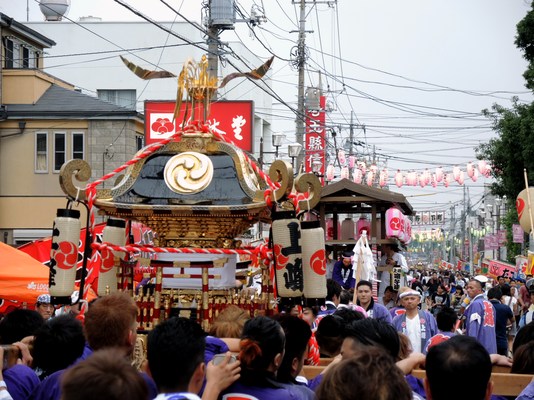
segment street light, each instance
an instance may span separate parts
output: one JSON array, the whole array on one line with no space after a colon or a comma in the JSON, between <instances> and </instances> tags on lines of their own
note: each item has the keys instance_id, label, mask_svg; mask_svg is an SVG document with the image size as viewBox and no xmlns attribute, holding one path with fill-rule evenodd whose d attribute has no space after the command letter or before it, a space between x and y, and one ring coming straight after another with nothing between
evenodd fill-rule
<instances>
[{"instance_id":1,"label":"street light","mask_svg":"<svg viewBox=\"0 0 534 400\"><path fill-rule=\"evenodd\" d=\"M301 152L303 146L299 143L293 143L289 145L288 146L288 153L292 160L292 166L294 169L294 159L299 156L299 155Z\"/></svg>"},{"instance_id":2,"label":"street light","mask_svg":"<svg viewBox=\"0 0 534 400\"><path fill-rule=\"evenodd\" d=\"M282 133L273 133L272 136L272 146L276 148L275 155L276 158L278 158L278 149L282 144L283 140L285 139L285 135Z\"/></svg>"},{"instance_id":3,"label":"street light","mask_svg":"<svg viewBox=\"0 0 534 400\"><path fill-rule=\"evenodd\" d=\"M323 163L320 161L317 160L312 162L312 172L318 177L323 177L322 173L321 175L321 170Z\"/></svg>"}]
</instances>

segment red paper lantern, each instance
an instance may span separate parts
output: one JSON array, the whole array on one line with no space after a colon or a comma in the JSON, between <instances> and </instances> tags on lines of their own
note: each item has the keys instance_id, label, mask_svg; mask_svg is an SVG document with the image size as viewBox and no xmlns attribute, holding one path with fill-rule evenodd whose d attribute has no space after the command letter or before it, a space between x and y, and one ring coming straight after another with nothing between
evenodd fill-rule
<instances>
[{"instance_id":1,"label":"red paper lantern","mask_svg":"<svg viewBox=\"0 0 534 400\"><path fill-rule=\"evenodd\" d=\"M475 168L472 162L469 162L467 165L467 174L471 179L473 176L473 175Z\"/></svg>"},{"instance_id":2,"label":"red paper lantern","mask_svg":"<svg viewBox=\"0 0 534 400\"><path fill-rule=\"evenodd\" d=\"M380 186L383 187L387 185L389 177L389 173L387 167L380 172Z\"/></svg>"},{"instance_id":3,"label":"red paper lantern","mask_svg":"<svg viewBox=\"0 0 534 400\"><path fill-rule=\"evenodd\" d=\"M480 174L484 175L486 174L487 164L484 160L479 160L478 166Z\"/></svg>"},{"instance_id":4,"label":"red paper lantern","mask_svg":"<svg viewBox=\"0 0 534 400\"><path fill-rule=\"evenodd\" d=\"M444 186L447 187L450 185L451 177L449 173L445 174L443 181Z\"/></svg>"},{"instance_id":5,"label":"red paper lantern","mask_svg":"<svg viewBox=\"0 0 534 400\"><path fill-rule=\"evenodd\" d=\"M349 156L348 160L349 168L352 169L354 168L355 162L355 157L353 156Z\"/></svg>"},{"instance_id":6,"label":"red paper lantern","mask_svg":"<svg viewBox=\"0 0 534 400\"><path fill-rule=\"evenodd\" d=\"M401 171L400 170L397 170L396 174L395 172L395 182L396 184L399 188L402 187L403 181L403 176Z\"/></svg>"},{"instance_id":7,"label":"red paper lantern","mask_svg":"<svg viewBox=\"0 0 534 400\"><path fill-rule=\"evenodd\" d=\"M355 169L353 172L353 181L356 183L361 184L362 180L362 171L359 169Z\"/></svg>"},{"instance_id":8,"label":"red paper lantern","mask_svg":"<svg viewBox=\"0 0 534 400\"><path fill-rule=\"evenodd\" d=\"M424 170L423 175L425 179L425 185L427 185L431 183L431 174L429 170L427 169Z\"/></svg>"},{"instance_id":9,"label":"red paper lantern","mask_svg":"<svg viewBox=\"0 0 534 400\"><path fill-rule=\"evenodd\" d=\"M423 172L422 174L421 172L419 179L419 183L421 187L425 187L426 185L426 179Z\"/></svg>"},{"instance_id":10,"label":"red paper lantern","mask_svg":"<svg viewBox=\"0 0 534 400\"><path fill-rule=\"evenodd\" d=\"M488 165L486 165L486 169L485 174L484 174L486 178L489 178L490 177L491 167Z\"/></svg>"},{"instance_id":11,"label":"red paper lantern","mask_svg":"<svg viewBox=\"0 0 534 400\"><path fill-rule=\"evenodd\" d=\"M341 149L338 153L338 159L341 165L345 164L346 163L346 159L345 152L342 150Z\"/></svg>"},{"instance_id":12,"label":"red paper lantern","mask_svg":"<svg viewBox=\"0 0 534 400\"><path fill-rule=\"evenodd\" d=\"M464 172L462 171L460 171L460 175L458 181L458 182L461 186L464 182Z\"/></svg>"},{"instance_id":13,"label":"red paper lantern","mask_svg":"<svg viewBox=\"0 0 534 400\"><path fill-rule=\"evenodd\" d=\"M369 187L370 185L370 187L374 185L375 175L372 171L371 171L367 173L367 175L366 182Z\"/></svg>"},{"instance_id":14,"label":"red paper lantern","mask_svg":"<svg viewBox=\"0 0 534 400\"><path fill-rule=\"evenodd\" d=\"M370 169L375 175L375 177L378 171L378 167L374 164L372 164L370 168Z\"/></svg>"},{"instance_id":15,"label":"red paper lantern","mask_svg":"<svg viewBox=\"0 0 534 400\"><path fill-rule=\"evenodd\" d=\"M326 173L327 180L331 181L334 179L335 173L335 169L333 165L331 164L329 165L328 165Z\"/></svg>"},{"instance_id":16,"label":"red paper lantern","mask_svg":"<svg viewBox=\"0 0 534 400\"><path fill-rule=\"evenodd\" d=\"M442 167L438 167L437 169L436 167L436 174L435 172L437 182L441 182L443 178L443 169Z\"/></svg>"},{"instance_id":17,"label":"red paper lantern","mask_svg":"<svg viewBox=\"0 0 534 400\"><path fill-rule=\"evenodd\" d=\"M453 169L453 179L456 181L458 181L460 177L460 173L461 171L459 166L457 164Z\"/></svg>"},{"instance_id":18,"label":"red paper lantern","mask_svg":"<svg viewBox=\"0 0 534 400\"><path fill-rule=\"evenodd\" d=\"M478 179L479 174L478 169L474 169L472 178L473 182L476 182Z\"/></svg>"},{"instance_id":19,"label":"red paper lantern","mask_svg":"<svg viewBox=\"0 0 534 400\"><path fill-rule=\"evenodd\" d=\"M344 179L349 179L349 168L347 166L343 166L341 170L341 178Z\"/></svg>"},{"instance_id":20,"label":"red paper lantern","mask_svg":"<svg viewBox=\"0 0 534 400\"><path fill-rule=\"evenodd\" d=\"M437 186L437 179L435 174L432 175L431 184L433 188L436 188Z\"/></svg>"}]
</instances>

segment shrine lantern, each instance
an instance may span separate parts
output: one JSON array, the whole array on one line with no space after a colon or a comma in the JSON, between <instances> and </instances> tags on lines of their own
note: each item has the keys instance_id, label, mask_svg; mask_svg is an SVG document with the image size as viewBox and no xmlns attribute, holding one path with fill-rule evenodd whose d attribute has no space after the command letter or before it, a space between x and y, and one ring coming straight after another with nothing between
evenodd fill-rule
<instances>
[{"instance_id":1,"label":"shrine lantern","mask_svg":"<svg viewBox=\"0 0 534 400\"><path fill-rule=\"evenodd\" d=\"M472 162L469 162L467 165L467 174L470 179L471 177L472 179L475 168Z\"/></svg>"},{"instance_id":2,"label":"shrine lantern","mask_svg":"<svg viewBox=\"0 0 534 400\"><path fill-rule=\"evenodd\" d=\"M391 208L386 211L386 238L398 238L400 233L401 227L401 220L403 215L399 209L395 208Z\"/></svg>"},{"instance_id":3,"label":"shrine lantern","mask_svg":"<svg viewBox=\"0 0 534 400\"><path fill-rule=\"evenodd\" d=\"M406 219L404 215L402 214L401 213L400 225L400 229L398 237L399 241L400 241L403 243L405 242L406 236Z\"/></svg>"},{"instance_id":4,"label":"shrine lantern","mask_svg":"<svg viewBox=\"0 0 534 400\"><path fill-rule=\"evenodd\" d=\"M369 171L367 174L366 182L369 187L370 185L370 187L374 185L375 175L372 171Z\"/></svg>"},{"instance_id":5,"label":"shrine lantern","mask_svg":"<svg viewBox=\"0 0 534 400\"><path fill-rule=\"evenodd\" d=\"M427 169L424 170L423 175L425 179L425 185L427 185L431 183L431 174L429 170Z\"/></svg>"},{"instance_id":6,"label":"shrine lantern","mask_svg":"<svg viewBox=\"0 0 534 400\"><path fill-rule=\"evenodd\" d=\"M437 169L436 167L436 171L435 173L437 182L441 182L443 178L444 174L443 172L443 168L442 167L438 167Z\"/></svg>"},{"instance_id":7,"label":"shrine lantern","mask_svg":"<svg viewBox=\"0 0 534 400\"><path fill-rule=\"evenodd\" d=\"M472 179L473 182L476 182L478 179L479 174L478 169L474 169Z\"/></svg>"},{"instance_id":8,"label":"shrine lantern","mask_svg":"<svg viewBox=\"0 0 534 400\"><path fill-rule=\"evenodd\" d=\"M367 238L371 238L371 229L370 222L366 219L362 217L358 221L356 227L357 236L356 239L359 239L364 231L368 232L367 233Z\"/></svg>"},{"instance_id":9,"label":"shrine lantern","mask_svg":"<svg viewBox=\"0 0 534 400\"><path fill-rule=\"evenodd\" d=\"M414 172L408 172L406 176L406 183L411 186L415 186L416 184L416 173Z\"/></svg>"},{"instance_id":10,"label":"shrine lantern","mask_svg":"<svg viewBox=\"0 0 534 400\"><path fill-rule=\"evenodd\" d=\"M344 240L353 240L355 236L355 226L354 222L351 218L347 218L342 222L341 226L341 230L342 234L341 239Z\"/></svg>"},{"instance_id":11,"label":"shrine lantern","mask_svg":"<svg viewBox=\"0 0 534 400\"><path fill-rule=\"evenodd\" d=\"M485 175L486 173L487 163L483 160L479 160L478 167L479 171L481 175Z\"/></svg>"},{"instance_id":12,"label":"shrine lantern","mask_svg":"<svg viewBox=\"0 0 534 400\"><path fill-rule=\"evenodd\" d=\"M403 181L403 176L401 171L400 170L397 170L396 174L395 172L395 182L398 188L402 187Z\"/></svg>"},{"instance_id":13,"label":"shrine lantern","mask_svg":"<svg viewBox=\"0 0 534 400\"><path fill-rule=\"evenodd\" d=\"M426 179L424 175L424 173L421 173L419 178L419 182L421 187L425 187L426 185Z\"/></svg>"},{"instance_id":14,"label":"shrine lantern","mask_svg":"<svg viewBox=\"0 0 534 400\"><path fill-rule=\"evenodd\" d=\"M432 174L431 183L432 187L435 188L437 187L437 179L435 174Z\"/></svg>"},{"instance_id":15,"label":"shrine lantern","mask_svg":"<svg viewBox=\"0 0 534 400\"><path fill-rule=\"evenodd\" d=\"M361 184L363 175L362 176L362 171L359 169L354 169L353 174L353 181L356 183Z\"/></svg>"},{"instance_id":16,"label":"shrine lantern","mask_svg":"<svg viewBox=\"0 0 534 400\"><path fill-rule=\"evenodd\" d=\"M347 166L343 166L341 169L341 178L344 179L349 179L349 168Z\"/></svg>"},{"instance_id":17,"label":"shrine lantern","mask_svg":"<svg viewBox=\"0 0 534 400\"><path fill-rule=\"evenodd\" d=\"M355 165L355 157L353 156L349 156L348 159L348 165L350 169L353 169Z\"/></svg>"},{"instance_id":18,"label":"shrine lantern","mask_svg":"<svg viewBox=\"0 0 534 400\"><path fill-rule=\"evenodd\" d=\"M53 230L50 262L49 283L49 292L51 300L51 304L71 304L71 296L74 292L78 259L78 247L80 240L80 234L81 228L79 211L70 209L57 209L57 216L54 221Z\"/></svg>"},{"instance_id":19,"label":"shrine lantern","mask_svg":"<svg viewBox=\"0 0 534 400\"><path fill-rule=\"evenodd\" d=\"M111 250L106 248L101 251L101 256L102 260L98 277L98 285L97 292L100 297L108 294L108 286L109 288L109 294L117 292L117 276L118 268L115 264L115 257L124 259L125 253ZM118 246L124 246L126 243L126 232L125 227L127 223L123 220L113 219L109 218L107 222L102 235L102 242L112 244Z\"/></svg>"},{"instance_id":20,"label":"shrine lantern","mask_svg":"<svg viewBox=\"0 0 534 400\"><path fill-rule=\"evenodd\" d=\"M339 221L337 223L337 236L338 237L334 238L334 226L333 219L328 219L327 218L326 223L327 228L326 235L327 240L339 240L341 235L341 225Z\"/></svg>"},{"instance_id":21,"label":"shrine lantern","mask_svg":"<svg viewBox=\"0 0 534 400\"><path fill-rule=\"evenodd\" d=\"M326 275L326 257L324 236L324 232L320 225L320 221L312 221L308 222L301 222L302 266L304 285L303 293L306 299L306 306L310 307L324 305L327 294Z\"/></svg>"},{"instance_id":22,"label":"shrine lantern","mask_svg":"<svg viewBox=\"0 0 534 400\"><path fill-rule=\"evenodd\" d=\"M451 177L449 173L445 174L445 175L443 179L443 183L445 187L448 187L450 185Z\"/></svg>"},{"instance_id":23,"label":"shrine lantern","mask_svg":"<svg viewBox=\"0 0 534 400\"><path fill-rule=\"evenodd\" d=\"M464 172L462 171L460 171L460 175L458 181L458 182L461 186L464 182L465 176L464 177Z\"/></svg>"},{"instance_id":24,"label":"shrine lantern","mask_svg":"<svg viewBox=\"0 0 534 400\"><path fill-rule=\"evenodd\" d=\"M453 167L453 179L456 181L458 181L460 177L460 173L461 171L459 166L457 165Z\"/></svg>"},{"instance_id":25,"label":"shrine lantern","mask_svg":"<svg viewBox=\"0 0 534 400\"><path fill-rule=\"evenodd\" d=\"M282 305L292 305L300 303L300 299L303 294L304 284L303 278L301 236L300 223L295 216L295 211L279 211L272 214L272 233L273 253L275 265L277 292L281 299Z\"/></svg>"},{"instance_id":26,"label":"shrine lantern","mask_svg":"<svg viewBox=\"0 0 534 400\"><path fill-rule=\"evenodd\" d=\"M379 182L381 187L383 187L387 185L389 177L389 174L387 169L383 169L380 173L380 177Z\"/></svg>"},{"instance_id":27,"label":"shrine lantern","mask_svg":"<svg viewBox=\"0 0 534 400\"><path fill-rule=\"evenodd\" d=\"M338 153L338 159L340 164L342 165L346 163L346 159L345 152L342 150L341 149Z\"/></svg>"},{"instance_id":28,"label":"shrine lantern","mask_svg":"<svg viewBox=\"0 0 534 400\"><path fill-rule=\"evenodd\" d=\"M334 180L335 174L335 170L334 165L330 164L329 164L326 171L326 176L327 180L331 181Z\"/></svg>"}]
</instances>

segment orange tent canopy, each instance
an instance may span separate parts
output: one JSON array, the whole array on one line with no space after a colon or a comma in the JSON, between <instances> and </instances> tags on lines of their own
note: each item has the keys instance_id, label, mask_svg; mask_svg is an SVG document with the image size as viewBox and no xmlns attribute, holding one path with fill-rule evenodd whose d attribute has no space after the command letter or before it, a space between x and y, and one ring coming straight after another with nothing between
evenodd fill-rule
<instances>
[{"instance_id":1,"label":"orange tent canopy","mask_svg":"<svg viewBox=\"0 0 534 400\"><path fill-rule=\"evenodd\" d=\"M38 296L42 294L48 294L49 272L49 268L25 253L0 242L0 298L10 300L32 304L36 302Z\"/></svg>"}]
</instances>

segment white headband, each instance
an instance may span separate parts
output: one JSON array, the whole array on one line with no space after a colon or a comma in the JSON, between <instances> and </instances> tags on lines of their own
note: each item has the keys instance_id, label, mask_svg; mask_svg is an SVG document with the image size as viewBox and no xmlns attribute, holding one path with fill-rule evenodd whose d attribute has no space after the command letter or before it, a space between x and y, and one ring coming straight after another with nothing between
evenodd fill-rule
<instances>
[{"instance_id":1,"label":"white headband","mask_svg":"<svg viewBox=\"0 0 534 400\"><path fill-rule=\"evenodd\" d=\"M418 291L414 290L409 290L404 292L399 296L400 298L401 299L408 296L416 296L420 298L421 296L421 295Z\"/></svg>"}]
</instances>

